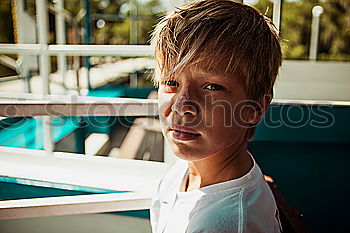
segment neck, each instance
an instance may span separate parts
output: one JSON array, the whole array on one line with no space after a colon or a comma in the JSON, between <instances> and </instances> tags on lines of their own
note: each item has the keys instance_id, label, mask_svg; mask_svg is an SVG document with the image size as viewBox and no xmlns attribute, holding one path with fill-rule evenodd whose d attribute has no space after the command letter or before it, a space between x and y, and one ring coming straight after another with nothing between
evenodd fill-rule
<instances>
[{"instance_id":1,"label":"neck","mask_svg":"<svg viewBox=\"0 0 350 233\"><path fill-rule=\"evenodd\" d=\"M232 152L232 150L224 151L210 156L204 159L195 161L188 161L189 171L187 183L187 188L185 188L185 191L189 191L200 188L210 185L235 179L239 178L248 173L253 166L253 162L251 158L249 153L246 148L246 142Z\"/></svg>"}]
</instances>

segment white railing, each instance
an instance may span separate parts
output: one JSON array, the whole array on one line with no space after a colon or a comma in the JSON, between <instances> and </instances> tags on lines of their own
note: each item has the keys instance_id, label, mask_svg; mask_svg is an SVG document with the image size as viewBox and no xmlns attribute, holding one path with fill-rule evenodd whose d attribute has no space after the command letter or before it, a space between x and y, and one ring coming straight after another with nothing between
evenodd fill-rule
<instances>
[{"instance_id":1,"label":"white railing","mask_svg":"<svg viewBox=\"0 0 350 233\"><path fill-rule=\"evenodd\" d=\"M100 97L65 96L48 96L46 100L42 100L34 99L18 101L18 100L11 101L7 100L0 103L0 116L12 117L41 116L158 116L158 101L153 99L116 98ZM0 100L2 97L0 94Z\"/></svg>"},{"instance_id":2,"label":"white railing","mask_svg":"<svg viewBox=\"0 0 350 233\"><path fill-rule=\"evenodd\" d=\"M97 213L111 211L145 209L149 208L151 192L170 164L153 162L126 160L111 158L102 158L78 155L70 155L66 153L53 152L52 139L52 130L49 124L44 124L44 151L0 147L1 158L0 169L2 176L16 177L87 186L104 188L119 191L129 191L133 193L87 195L70 197L40 198L24 200L18 200L0 201L0 219L7 219L87 213ZM80 116L84 115L105 116L157 116L157 101L124 98L102 98L70 96L56 96L49 95L49 72L50 56L104 56L137 57L152 56L153 50L151 46L135 45L48 45L48 19L47 2L36 0L36 12L38 27L39 44L0 44L0 54L26 54L37 55L41 58L39 70L43 83L43 95L24 94L25 101L2 101L0 105L3 116L44 116L53 115ZM9 93L2 93L1 99L24 99ZM42 119L49 123L51 119L46 117ZM114 183L112 179L118 179Z\"/></svg>"},{"instance_id":3,"label":"white railing","mask_svg":"<svg viewBox=\"0 0 350 233\"><path fill-rule=\"evenodd\" d=\"M6 44L0 43L0 54L21 54L40 55L44 54L49 55L58 55L62 54L68 56L108 56L131 57L142 57L146 56L149 57L153 55L153 47L148 45L52 45L30 44Z\"/></svg>"},{"instance_id":4,"label":"white railing","mask_svg":"<svg viewBox=\"0 0 350 233\"><path fill-rule=\"evenodd\" d=\"M130 45L126 46L108 45L48 45L48 7L46 1L36 0L36 17L38 32L39 44L0 44L0 54L24 54L39 55L40 60L39 69L43 84L43 99L47 99L50 93L49 88L49 73L50 55L59 55L60 59L62 59L61 55L98 56L103 56L108 55L128 57L147 56L152 56L152 48L149 46L137 46ZM51 119L45 116L41 119L48 124L43 124L44 132L44 147L48 154L52 154L53 150L52 132L52 128L50 126Z\"/></svg>"},{"instance_id":5,"label":"white railing","mask_svg":"<svg viewBox=\"0 0 350 233\"><path fill-rule=\"evenodd\" d=\"M16 200L0 201L0 220L39 217L58 216L62 215L85 214L111 212L121 211L140 210L149 209L152 195L147 195L144 193L139 193L133 192L131 193L99 194L55 197L36 198Z\"/></svg>"},{"instance_id":6,"label":"white railing","mask_svg":"<svg viewBox=\"0 0 350 233\"><path fill-rule=\"evenodd\" d=\"M20 98L11 93L0 93L0 99L11 99L18 98L22 100L3 100L0 104L0 116L5 117L16 117L39 116L122 116L155 116L159 115L158 104L158 100L154 99L115 98L103 97L72 96L66 95L48 95L46 100L40 99L40 95L26 94ZM311 100L291 99L273 99L271 104L276 105L288 105L311 106L327 106L350 107L350 101ZM22 99L27 98L26 101Z\"/></svg>"},{"instance_id":7,"label":"white railing","mask_svg":"<svg viewBox=\"0 0 350 233\"><path fill-rule=\"evenodd\" d=\"M99 188L117 191L128 191L128 193L98 194L71 196L36 198L17 200L4 200L0 201L0 219L8 219L51 216L62 215L96 213L133 210L149 209L151 198L156 188L157 183L167 170L169 165L165 163L158 162L89 156L59 152L54 152L52 156L47 156L45 151L18 148L0 147L0 156L1 160L0 167L1 175L7 177L13 177L49 183L62 184L61 186L68 186L64 184L78 186Z\"/></svg>"}]
</instances>

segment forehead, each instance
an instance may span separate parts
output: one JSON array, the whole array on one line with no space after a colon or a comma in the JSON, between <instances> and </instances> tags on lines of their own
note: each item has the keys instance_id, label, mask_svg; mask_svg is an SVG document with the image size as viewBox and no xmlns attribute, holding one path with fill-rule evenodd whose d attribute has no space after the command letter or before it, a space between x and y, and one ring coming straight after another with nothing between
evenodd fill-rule
<instances>
[{"instance_id":1,"label":"forehead","mask_svg":"<svg viewBox=\"0 0 350 233\"><path fill-rule=\"evenodd\" d=\"M183 75L192 77L196 78L200 78L207 79L207 78L214 79L220 79L224 81L233 81L234 77L235 76L230 74L226 72L225 73L225 68L220 66L210 67L207 65L200 65L196 64L188 67L185 67L182 71L178 72L178 75L181 76Z\"/></svg>"},{"instance_id":2,"label":"forehead","mask_svg":"<svg viewBox=\"0 0 350 233\"><path fill-rule=\"evenodd\" d=\"M229 79L229 75L223 71L225 70L219 67L209 68L208 68L204 66L196 66L189 69L189 70L191 73L198 74L205 76L221 76L219 77Z\"/></svg>"},{"instance_id":3,"label":"forehead","mask_svg":"<svg viewBox=\"0 0 350 233\"><path fill-rule=\"evenodd\" d=\"M195 56L193 60L187 63L183 64L178 70L164 69L162 74L158 76L158 81L171 80L177 80L190 78L197 81L206 81L221 82L217 84L225 84L229 87L237 87L237 84L245 89L245 81L236 69L231 68L235 67L230 58L224 55L219 58L213 59L213 57L210 57L208 53L204 51L202 51Z\"/></svg>"},{"instance_id":4,"label":"forehead","mask_svg":"<svg viewBox=\"0 0 350 233\"><path fill-rule=\"evenodd\" d=\"M225 87L231 89L229 88L237 89L238 86L240 89L244 89L244 85L241 80L236 77L235 75L227 73L224 72L224 70L218 69L208 69L205 67L199 66L195 67L193 66L191 67L185 68L181 71L179 72L175 72L173 76L169 77L169 79L175 80L179 81L192 80L196 82L212 82L218 84L224 85Z\"/></svg>"}]
</instances>

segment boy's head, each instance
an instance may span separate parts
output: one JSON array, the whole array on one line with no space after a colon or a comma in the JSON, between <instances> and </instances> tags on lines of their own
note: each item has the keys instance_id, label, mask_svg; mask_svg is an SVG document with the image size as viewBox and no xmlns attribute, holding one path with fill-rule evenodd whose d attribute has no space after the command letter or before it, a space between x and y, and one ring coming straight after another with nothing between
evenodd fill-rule
<instances>
[{"instance_id":1,"label":"boy's head","mask_svg":"<svg viewBox=\"0 0 350 233\"><path fill-rule=\"evenodd\" d=\"M225 65L225 74L231 76L240 80L245 87L249 98L253 100L257 100L266 94L272 94L272 90L282 59L282 55L280 46L278 32L273 25L270 19L263 15L253 8L230 0L207 0L187 4L179 8L174 12L167 15L155 28L152 39L152 44L155 45L155 55L157 63L154 79L155 84L159 83L160 77L169 77L176 72L197 64L207 68L208 70L213 69L218 65Z\"/></svg>"},{"instance_id":2,"label":"boy's head","mask_svg":"<svg viewBox=\"0 0 350 233\"><path fill-rule=\"evenodd\" d=\"M160 115L162 130L177 155L188 160L195 160L224 151L230 153L245 144L253 131L246 127L258 123L270 102L273 91L273 87L282 59L281 49L278 34L270 20L251 7L228 0L209 0L191 3L183 6L174 12L168 15L156 26L152 39L152 43L155 47L156 69L154 80L155 84L159 85L159 97Z\"/></svg>"}]
</instances>

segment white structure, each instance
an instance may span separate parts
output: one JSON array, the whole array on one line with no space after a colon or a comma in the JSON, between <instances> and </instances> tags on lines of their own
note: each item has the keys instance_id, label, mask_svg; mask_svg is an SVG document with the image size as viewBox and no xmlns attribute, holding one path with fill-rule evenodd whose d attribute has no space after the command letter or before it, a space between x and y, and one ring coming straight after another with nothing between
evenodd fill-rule
<instances>
[{"instance_id":1,"label":"white structure","mask_svg":"<svg viewBox=\"0 0 350 233\"><path fill-rule=\"evenodd\" d=\"M16 0L12 2L15 13L14 20L14 31L16 42L22 44L37 44L37 28L35 20L27 13L24 6L25 2L22 0ZM20 54L20 56L16 63L17 63L17 68L19 72L25 80L25 91L28 92L30 91L29 79L29 75L30 70L34 69L38 69L38 60L37 56L32 55Z\"/></svg>"},{"instance_id":2,"label":"white structure","mask_svg":"<svg viewBox=\"0 0 350 233\"><path fill-rule=\"evenodd\" d=\"M309 60L310 60L314 61L317 60L318 43L319 37L320 17L324 10L322 6L314 6L312 9L312 17L311 34L310 43L309 56Z\"/></svg>"}]
</instances>

